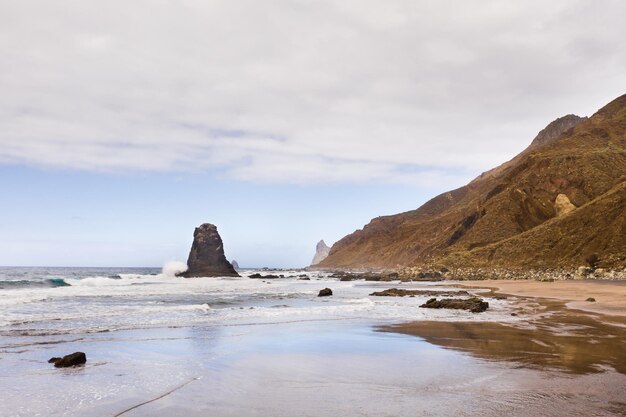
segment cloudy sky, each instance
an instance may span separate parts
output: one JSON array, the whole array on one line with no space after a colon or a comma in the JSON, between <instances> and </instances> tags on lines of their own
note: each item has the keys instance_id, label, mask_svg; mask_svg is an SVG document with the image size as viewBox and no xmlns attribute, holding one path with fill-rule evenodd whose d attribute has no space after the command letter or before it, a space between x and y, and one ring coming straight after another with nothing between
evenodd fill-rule
<instances>
[{"instance_id":1,"label":"cloudy sky","mask_svg":"<svg viewBox=\"0 0 626 417\"><path fill-rule=\"evenodd\" d=\"M176 0L38 1L21 0L0 2L0 188L3 198L0 220L0 265L159 265L172 258L185 260L194 226L205 221L216 223L226 242L227 255L245 266L298 266L309 262L316 241L324 237L329 244L366 223L371 217L412 209L438 193L457 186L520 152L549 121L568 113L587 115L626 91L625 2L620 0L508 1L404 1L240 1Z\"/></svg>"}]
</instances>

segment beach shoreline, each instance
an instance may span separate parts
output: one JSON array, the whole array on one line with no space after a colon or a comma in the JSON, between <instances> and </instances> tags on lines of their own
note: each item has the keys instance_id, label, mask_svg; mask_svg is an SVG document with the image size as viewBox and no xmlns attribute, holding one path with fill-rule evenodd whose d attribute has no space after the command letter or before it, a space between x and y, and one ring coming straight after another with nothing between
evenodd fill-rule
<instances>
[{"instance_id":1,"label":"beach shoreline","mask_svg":"<svg viewBox=\"0 0 626 417\"><path fill-rule=\"evenodd\" d=\"M525 297L552 299L564 301L567 308L600 314L626 317L626 280L571 280L549 281L525 280L485 280L475 284L455 284L455 286L474 289L481 288L492 289L499 293ZM591 297L596 301L586 301Z\"/></svg>"}]
</instances>

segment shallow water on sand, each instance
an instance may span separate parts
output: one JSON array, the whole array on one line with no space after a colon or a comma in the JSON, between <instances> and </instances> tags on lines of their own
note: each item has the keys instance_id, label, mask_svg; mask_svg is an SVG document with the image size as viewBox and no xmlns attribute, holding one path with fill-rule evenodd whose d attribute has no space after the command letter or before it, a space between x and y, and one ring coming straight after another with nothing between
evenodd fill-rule
<instances>
[{"instance_id":1,"label":"shallow water on sand","mask_svg":"<svg viewBox=\"0 0 626 417\"><path fill-rule=\"evenodd\" d=\"M297 280L300 271L279 272L292 278L271 280L245 279L181 279L150 271L126 273L105 270L93 277L88 273L72 278L56 273L71 286L0 289L0 304L3 314L0 330L0 415L5 416L168 416L173 415L210 416L452 416L551 415L556 416L625 415L626 376L608 367L576 375L551 367L531 367L511 358L494 358L420 337L378 331L379 327L417 319L445 323L467 320L476 323L496 321L521 325L525 318L510 316L514 301L489 299L492 308L483 314L419 309L426 297L404 298L368 297L369 292L393 287L438 289L440 284L339 282L321 274L307 273L312 281ZM46 359L76 351L87 352L87 366L70 369L54 369ZM334 296L319 299L316 292L325 287L333 288ZM39 279L48 279L50 275L38 274Z\"/></svg>"}]
</instances>

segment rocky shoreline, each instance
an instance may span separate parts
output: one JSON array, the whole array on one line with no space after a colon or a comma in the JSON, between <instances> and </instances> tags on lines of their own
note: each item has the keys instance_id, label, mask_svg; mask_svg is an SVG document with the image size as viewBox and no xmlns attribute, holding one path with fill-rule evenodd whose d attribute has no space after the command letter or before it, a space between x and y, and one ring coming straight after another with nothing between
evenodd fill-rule
<instances>
[{"instance_id":1,"label":"rocky shoreline","mask_svg":"<svg viewBox=\"0 0 626 417\"><path fill-rule=\"evenodd\" d=\"M581 280L585 279L596 280L626 280L626 269L615 269L595 268L588 266L581 266L577 268L531 269L476 268L457 268L416 266L396 269L336 269L308 268L309 270L316 269L332 272L331 277L337 278L342 281L360 280L375 281L394 281L399 280L403 282L420 281L469 280L473 281L486 280L529 280L546 281Z\"/></svg>"}]
</instances>

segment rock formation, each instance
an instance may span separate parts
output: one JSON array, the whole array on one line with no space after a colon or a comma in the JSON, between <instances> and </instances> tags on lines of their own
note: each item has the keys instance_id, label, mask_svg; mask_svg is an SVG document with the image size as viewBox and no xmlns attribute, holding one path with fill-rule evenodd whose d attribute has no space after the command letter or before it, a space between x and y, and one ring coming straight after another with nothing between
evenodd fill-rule
<instances>
[{"instance_id":1,"label":"rock formation","mask_svg":"<svg viewBox=\"0 0 626 417\"><path fill-rule=\"evenodd\" d=\"M323 239L321 240L317 243L316 248L316 253L311 263L311 266L315 265L322 261L327 257L329 253L331 248L327 246Z\"/></svg>"},{"instance_id":2,"label":"rock formation","mask_svg":"<svg viewBox=\"0 0 626 417\"><path fill-rule=\"evenodd\" d=\"M237 272L240 268L237 261L236 260L232 260L231 263L233 267Z\"/></svg>"},{"instance_id":3,"label":"rock formation","mask_svg":"<svg viewBox=\"0 0 626 417\"><path fill-rule=\"evenodd\" d=\"M485 312L489 307L489 303L477 297L466 299L444 299L438 300L435 298L430 299L424 304L420 305L421 308L448 309L457 309L468 310L474 313Z\"/></svg>"},{"instance_id":4,"label":"rock formation","mask_svg":"<svg viewBox=\"0 0 626 417\"><path fill-rule=\"evenodd\" d=\"M439 195L415 210L395 215L375 218L363 228L345 237L333 245L328 257L316 266L323 268L396 268L408 266L525 268L574 268L582 264L589 253L597 253L602 267L626 268L626 135L626 95L622 95L588 118L569 116L558 119L537 135L531 146L510 161L481 175L465 186Z\"/></svg>"},{"instance_id":5,"label":"rock formation","mask_svg":"<svg viewBox=\"0 0 626 417\"><path fill-rule=\"evenodd\" d=\"M224 254L223 243L215 225L205 223L195 229L194 234L194 239L187 263L189 269L179 275L187 278L194 277L209 277L232 276L239 276L230 262L228 262Z\"/></svg>"},{"instance_id":6,"label":"rock formation","mask_svg":"<svg viewBox=\"0 0 626 417\"><path fill-rule=\"evenodd\" d=\"M531 143L529 147L531 149L539 147L550 143L559 138L562 134L571 129L583 121L587 120L587 117L581 117L571 114L558 118L549 124L542 130L538 134Z\"/></svg>"},{"instance_id":7,"label":"rock formation","mask_svg":"<svg viewBox=\"0 0 626 417\"><path fill-rule=\"evenodd\" d=\"M555 208L557 216L561 216L569 213L576 209L576 205L572 204L567 195L563 194L559 194L556 198L555 203Z\"/></svg>"}]
</instances>

